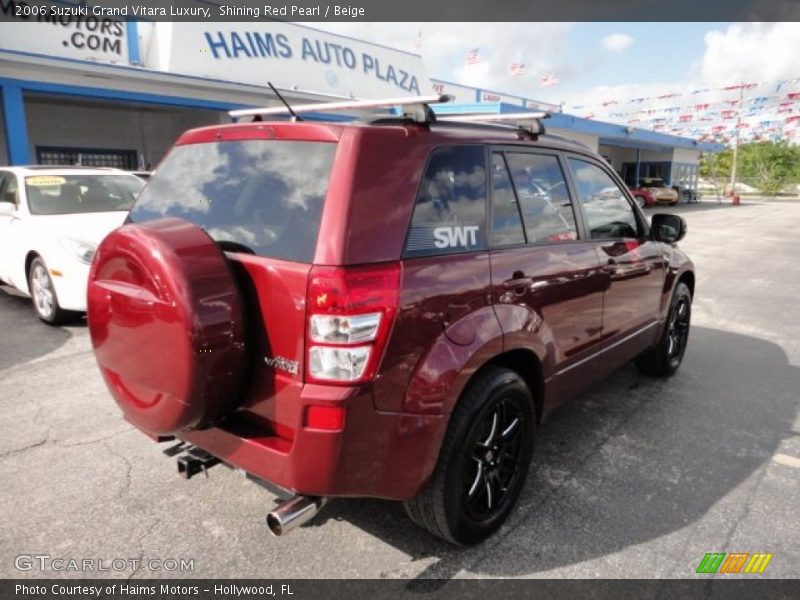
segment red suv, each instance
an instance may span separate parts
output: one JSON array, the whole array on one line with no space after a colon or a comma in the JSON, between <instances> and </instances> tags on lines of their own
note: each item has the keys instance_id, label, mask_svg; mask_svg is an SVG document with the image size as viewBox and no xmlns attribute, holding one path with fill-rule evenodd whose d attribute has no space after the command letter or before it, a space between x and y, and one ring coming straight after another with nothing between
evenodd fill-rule
<instances>
[{"instance_id":1,"label":"red suv","mask_svg":"<svg viewBox=\"0 0 800 600\"><path fill-rule=\"evenodd\" d=\"M156 440L177 438L185 444L184 468L219 460L296 494L267 517L272 532L282 534L311 517L329 497L365 496L403 501L412 520L451 543L474 544L494 533L507 518L524 485L532 454L535 427L558 405L632 358L648 374L667 377L677 370L687 345L694 280L693 265L675 244L685 233L685 221L673 215L655 215L650 226L622 183L601 157L574 142L510 127L397 119L369 123L248 122L187 131L176 143L138 199L127 224L107 237L95 254L88 293L91 338L102 374L127 419Z\"/></svg>"}]
</instances>

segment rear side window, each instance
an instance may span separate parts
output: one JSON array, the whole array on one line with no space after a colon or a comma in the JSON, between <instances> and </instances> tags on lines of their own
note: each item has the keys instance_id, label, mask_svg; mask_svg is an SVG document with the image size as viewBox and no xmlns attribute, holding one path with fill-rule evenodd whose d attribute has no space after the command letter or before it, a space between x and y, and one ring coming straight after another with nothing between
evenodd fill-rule
<instances>
[{"instance_id":1,"label":"rear side window","mask_svg":"<svg viewBox=\"0 0 800 600\"><path fill-rule=\"evenodd\" d=\"M416 202L405 251L406 257L465 252L485 249L486 188L485 157L484 146L464 146L438 147L432 154L422 181Z\"/></svg>"},{"instance_id":2,"label":"rear side window","mask_svg":"<svg viewBox=\"0 0 800 600\"><path fill-rule=\"evenodd\" d=\"M2 191L2 197L0 197L0 201L4 201L19 205L19 196L17 180L16 176L12 174L9 174L5 186Z\"/></svg>"},{"instance_id":3,"label":"rear side window","mask_svg":"<svg viewBox=\"0 0 800 600\"><path fill-rule=\"evenodd\" d=\"M583 207L591 239L638 238L640 232L639 225L633 207L615 181L603 169L592 163L570 157L569 162L578 196Z\"/></svg>"},{"instance_id":4,"label":"rear side window","mask_svg":"<svg viewBox=\"0 0 800 600\"><path fill-rule=\"evenodd\" d=\"M522 244L526 241L517 200L503 154L493 153L492 158L492 224L491 245L495 247Z\"/></svg>"},{"instance_id":5,"label":"rear side window","mask_svg":"<svg viewBox=\"0 0 800 600\"><path fill-rule=\"evenodd\" d=\"M4 202L17 204L16 183L15 177L13 174L0 172L0 202Z\"/></svg>"},{"instance_id":6,"label":"rear side window","mask_svg":"<svg viewBox=\"0 0 800 600\"><path fill-rule=\"evenodd\" d=\"M132 222L142 222L168 216L186 219L201 227L226 250L239 251L280 259L309 263L313 260L325 197L336 147L334 143L298 141L246 140L185 145L174 148L160 166L137 201L131 214Z\"/></svg>"},{"instance_id":7,"label":"rear side window","mask_svg":"<svg viewBox=\"0 0 800 600\"><path fill-rule=\"evenodd\" d=\"M576 222L564 175L556 156L525 153L507 153L506 157L517 192L525 226L528 243L548 243L578 239Z\"/></svg>"}]
</instances>

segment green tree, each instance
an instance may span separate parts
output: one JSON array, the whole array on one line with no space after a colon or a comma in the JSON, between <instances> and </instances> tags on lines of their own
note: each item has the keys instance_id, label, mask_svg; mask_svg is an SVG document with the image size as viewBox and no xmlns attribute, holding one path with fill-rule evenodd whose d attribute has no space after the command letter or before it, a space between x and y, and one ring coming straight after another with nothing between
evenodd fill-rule
<instances>
[{"instance_id":1,"label":"green tree","mask_svg":"<svg viewBox=\"0 0 800 600\"><path fill-rule=\"evenodd\" d=\"M800 183L800 146L794 146L785 141L779 142L754 142L740 145L737 162L737 180L745 181L766 195L775 195L790 185ZM700 164L700 177L723 183L730 180L733 158L732 148L717 154L704 154Z\"/></svg>"},{"instance_id":2,"label":"green tree","mask_svg":"<svg viewBox=\"0 0 800 600\"><path fill-rule=\"evenodd\" d=\"M732 149L727 149L719 153L705 153L702 157L699 168L699 175L705 179L718 179L730 177L732 161Z\"/></svg>"},{"instance_id":3,"label":"green tree","mask_svg":"<svg viewBox=\"0 0 800 600\"><path fill-rule=\"evenodd\" d=\"M789 185L800 182L800 147L792 145L785 141L775 142L749 143L740 147L739 168L743 177L753 181L752 185L767 195L775 195Z\"/></svg>"}]
</instances>

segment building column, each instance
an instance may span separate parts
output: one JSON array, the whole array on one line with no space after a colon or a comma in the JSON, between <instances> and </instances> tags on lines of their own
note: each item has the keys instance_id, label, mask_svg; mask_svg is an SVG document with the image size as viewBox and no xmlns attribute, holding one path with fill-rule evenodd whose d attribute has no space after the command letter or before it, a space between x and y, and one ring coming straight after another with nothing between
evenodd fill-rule
<instances>
[{"instance_id":1,"label":"building column","mask_svg":"<svg viewBox=\"0 0 800 600\"><path fill-rule=\"evenodd\" d=\"M126 21L126 33L128 49L128 56L129 64L136 66L142 65L140 53L138 34L138 26L136 21L130 20L132 21Z\"/></svg>"},{"instance_id":2,"label":"building column","mask_svg":"<svg viewBox=\"0 0 800 600\"><path fill-rule=\"evenodd\" d=\"M639 188L640 172L640 162L641 148L637 148L636 156L636 160L635 183L635 187Z\"/></svg>"},{"instance_id":3,"label":"building column","mask_svg":"<svg viewBox=\"0 0 800 600\"><path fill-rule=\"evenodd\" d=\"M17 85L4 84L0 89L0 94L2 98L2 111L4 120L5 140L8 152L8 159L11 166L31 164L29 146L29 141L22 88Z\"/></svg>"}]
</instances>

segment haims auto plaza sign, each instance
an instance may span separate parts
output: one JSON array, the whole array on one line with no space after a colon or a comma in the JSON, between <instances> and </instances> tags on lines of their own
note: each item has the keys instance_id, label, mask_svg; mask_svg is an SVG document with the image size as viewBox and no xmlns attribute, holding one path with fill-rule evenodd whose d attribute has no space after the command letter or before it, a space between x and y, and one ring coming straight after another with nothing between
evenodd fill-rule
<instances>
[{"instance_id":1,"label":"haims auto plaza sign","mask_svg":"<svg viewBox=\"0 0 800 600\"><path fill-rule=\"evenodd\" d=\"M421 58L417 55L289 23L157 23L147 60L149 67L167 71L264 86L269 81L281 88L368 99L429 93L431 84L424 70Z\"/></svg>"},{"instance_id":2,"label":"haims auto plaza sign","mask_svg":"<svg viewBox=\"0 0 800 600\"><path fill-rule=\"evenodd\" d=\"M20 51L46 55L113 63L128 63L127 31L123 20L76 11L57 11L51 6L36 6L15 0L0 0L0 49Z\"/></svg>"}]
</instances>

